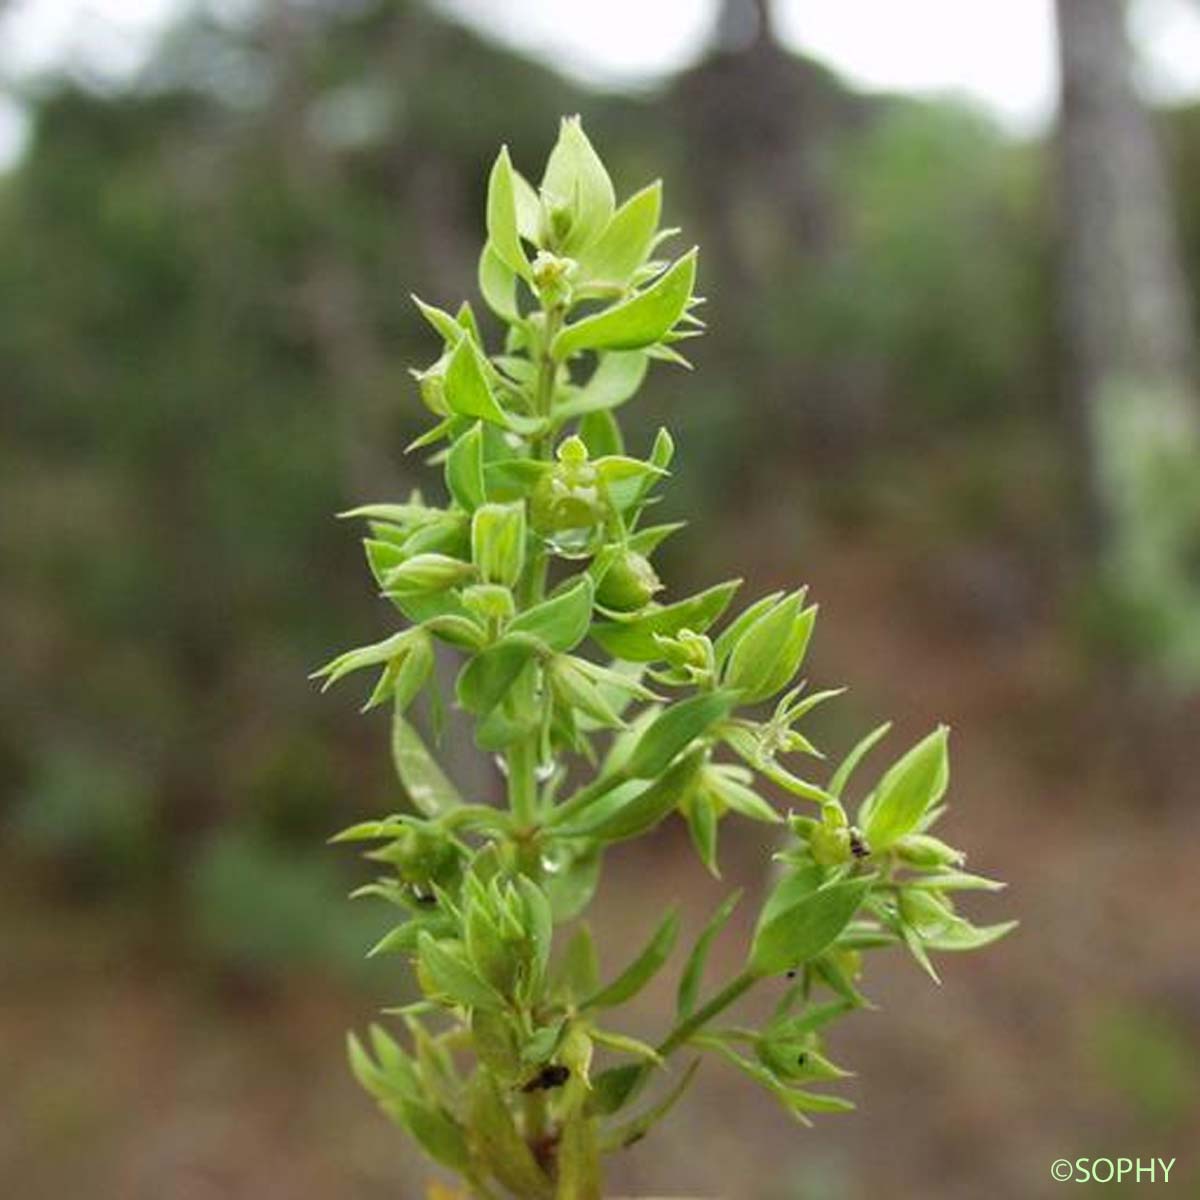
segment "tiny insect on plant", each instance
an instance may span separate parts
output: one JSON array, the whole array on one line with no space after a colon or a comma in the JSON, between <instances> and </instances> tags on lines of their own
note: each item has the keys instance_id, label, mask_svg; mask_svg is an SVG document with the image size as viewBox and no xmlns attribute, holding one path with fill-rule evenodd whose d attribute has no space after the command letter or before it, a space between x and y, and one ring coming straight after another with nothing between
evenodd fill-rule
<instances>
[{"instance_id":1,"label":"tiny insect on plant","mask_svg":"<svg viewBox=\"0 0 1200 1200\"><path fill-rule=\"evenodd\" d=\"M370 952L409 960L422 996L348 1042L351 1069L388 1116L473 1196L599 1200L605 1156L640 1141L672 1108L708 1057L744 1073L800 1121L853 1106L825 1087L847 1074L822 1052L824 1028L866 1003L858 985L865 951L902 946L935 980L934 953L977 949L1005 935L1014 923L977 927L956 909L957 893L1003 886L963 869L963 854L929 832L946 810L948 729L937 727L862 788L856 771L889 728L869 732L831 772L797 771L793 759L824 760L800 727L808 714L840 693L797 684L818 611L802 589L759 597L728 619L740 581L724 581L688 597L668 597L651 559L681 524L648 520L671 467L675 441L662 429L642 456L628 450L614 412L634 396L651 366L689 366L680 348L700 331L696 249L671 257L663 249L679 231L660 228L661 184L651 183L618 206L607 171L576 118L565 120L536 190L501 150L490 172L479 291L504 333L491 352L469 301L453 311L415 300L440 345L435 362L413 375L435 422L414 444L441 467L447 500L368 504L345 515L366 521L365 554L377 587L405 621L398 633L340 655L316 674L330 684L360 669L379 672L365 707L392 707L392 760L410 808L345 830L338 840L366 842L379 875L356 892L394 905L399 923ZM740 971L706 989L706 959L741 895L734 892L710 916L682 965L673 1024L652 1045L621 1030L620 1011L668 962L680 932L672 910L615 977L604 980L585 919L608 848L649 833L674 813L684 821L702 865L716 875L721 821L742 819L779 826L780 848ZM412 704L428 691L436 733L441 711L434 671L437 642L462 655L454 701L473 719L476 745L499 762L508 800L502 807L463 797L409 718ZM770 1018L754 1027L721 1023L728 1008L765 980L780 994ZM800 811L781 812L764 791L785 795Z\"/></svg>"}]
</instances>

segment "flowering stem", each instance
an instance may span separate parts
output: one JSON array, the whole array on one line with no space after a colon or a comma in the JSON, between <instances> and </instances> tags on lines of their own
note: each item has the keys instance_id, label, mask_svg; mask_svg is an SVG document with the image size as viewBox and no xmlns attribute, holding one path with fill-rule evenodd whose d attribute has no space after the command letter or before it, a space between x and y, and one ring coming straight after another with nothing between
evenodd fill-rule
<instances>
[{"instance_id":1,"label":"flowering stem","mask_svg":"<svg viewBox=\"0 0 1200 1200\"><path fill-rule=\"evenodd\" d=\"M758 976L749 971L743 971L703 1006L677 1025L657 1049L661 1057L666 1057L687 1042L689 1038L715 1017L729 1007L747 991L758 980Z\"/></svg>"}]
</instances>

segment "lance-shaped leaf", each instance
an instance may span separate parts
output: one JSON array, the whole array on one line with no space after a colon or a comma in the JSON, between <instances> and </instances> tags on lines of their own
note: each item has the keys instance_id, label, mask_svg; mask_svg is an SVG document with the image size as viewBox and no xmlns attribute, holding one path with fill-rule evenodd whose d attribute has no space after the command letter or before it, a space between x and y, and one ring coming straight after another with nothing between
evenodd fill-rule
<instances>
[{"instance_id":1,"label":"lance-shaped leaf","mask_svg":"<svg viewBox=\"0 0 1200 1200\"><path fill-rule=\"evenodd\" d=\"M566 989L575 1003L596 991L599 986L598 963L595 945L590 928L586 922L581 922L572 936L563 955L562 963L558 970L560 984Z\"/></svg>"},{"instance_id":2,"label":"lance-shaped leaf","mask_svg":"<svg viewBox=\"0 0 1200 1200\"><path fill-rule=\"evenodd\" d=\"M500 255L489 240L485 245L481 254L478 269L478 281L480 292L488 306L496 315L509 324L516 324L520 319L516 296L516 274Z\"/></svg>"},{"instance_id":3,"label":"lance-shaped leaf","mask_svg":"<svg viewBox=\"0 0 1200 1200\"><path fill-rule=\"evenodd\" d=\"M567 254L574 254L596 238L606 227L613 215L615 204L614 190L606 169L584 132L579 116L562 119L558 139L550 154L542 181L542 191L549 205L569 210L571 216L570 223L560 240L560 249Z\"/></svg>"},{"instance_id":4,"label":"lance-shaped leaf","mask_svg":"<svg viewBox=\"0 0 1200 1200\"><path fill-rule=\"evenodd\" d=\"M650 285L630 298L567 326L555 338L552 349L556 358L565 359L582 350L635 350L654 345L663 339L684 314L692 294L696 271L696 250L692 249Z\"/></svg>"},{"instance_id":5,"label":"lance-shaped leaf","mask_svg":"<svg viewBox=\"0 0 1200 1200\"><path fill-rule=\"evenodd\" d=\"M733 646L724 675L725 685L741 691L741 703L751 704L775 694L787 685L797 672L803 660L816 616L815 606L802 611L804 591L791 595L755 620Z\"/></svg>"},{"instance_id":6,"label":"lance-shaped leaf","mask_svg":"<svg viewBox=\"0 0 1200 1200\"><path fill-rule=\"evenodd\" d=\"M482 718L489 714L505 697L526 665L540 650L539 642L530 637L519 633L508 635L468 661L459 675L456 687L457 696L462 707Z\"/></svg>"},{"instance_id":7,"label":"lance-shaped leaf","mask_svg":"<svg viewBox=\"0 0 1200 1200\"><path fill-rule=\"evenodd\" d=\"M675 637L683 627L701 634L716 621L729 603L742 580L733 580L714 586L701 593L670 605L654 608L631 620L599 623L593 627L591 636L600 646L615 658L636 662L651 662L662 660L662 649L656 637Z\"/></svg>"},{"instance_id":8,"label":"lance-shaped leaf","mask_svg":"<svg viewBox=\"0 0 1200 1200\"><path fill-rule=\"evenodd\" d=\"M418 309L430 325L442 338L447 348L454 346L463 334L464 328L452 315L437 307L427 303L413 293L411 298Z\"/></svg>"},{"instance_id":9,"label":"lance-shaped leaf","mask_svg":"<svg viewBox=\"0 0 1200 1200\"><path fill-rule=\"evenodd\" d=\"M629 198L614 214L603 231L578 257L580 275L585 281L623 286L646 260L653 246L661 212L662 186L660 181L656 181Z\"/></svg>"},{"instance_id":10,"label":"lance-shaped leaf","mask_svg":"<svg viewBox=\"0 0 1200 1200\"><path fill-rule=\"evenodd\" d=\"M549 1180L538 1164L526 1142L517 1129L511 1113L490 1073L482 1069L475 1072L468 1089L468 1112L470 1133L476 1148L491 1174L505 1187L518 1196L532 1200L550 1200L553 1190Z\"/></svg>"},{"instance_id":11,"label":"lance-shaped leaf","mask_svg":"<svg viewBox=\"0 0 1200 1200\"><path fill-rule=\"evenodd\" d=\"M533 978L539 982L546 970L551 950L553 933L553 916L550 903L545 893L527 877L520 875L515 882L523 903L524 913L523 925L533 951Z\"/></svg>"},{"instance_id":12,"label":"lance-shaped leaf","mask_svg":"<svg viewBox=\"0 0 1200 1200\"><path fill-rule=\"evenodd\" d=\"M732 768L718 766L705 768L702 785L724 804L726 808L750 819L768 823L779 823L784 819L757 793L733 777Z\"/></svg>"},{"instance_id":13,"label":"lance-shaped leaf","mask_svg":"<svg viewBox=\"0 0 1200 1200\"><path fill-rule=\"evenodd\" d=\"M696 753L681 759L655 782L641 787L636 781L619 786L608 792L558 829L560 836L590 836L604 842L613 842L639 836L655 826L686 799L697 778L703 755Z\"/></svg>"},{"instance_id":14,"label":"lance-shaped leaf","mask_svg":"<svg viewBox=\"0 0 1200 1200\"><path fill-rule=\"evenodd\" d=\"M607 1135L602 1148L612 1150L631 1146L646 1136L650 1129L667 1115L690 1085L702 1061L698 1058L691 1062L678 1080L660 1100Z\"/></svg>"},{"instance_id":15,"label":"lance-shaped leaf","mask_svg":"<svg viewBox=\"0 0 1200 1200\"><path fill-rule=\"evenodd\" d=\"M508 1014L479 1008L472 1010L470 1021L472 1048L477 1058L504 1086L513 1087L520 1081L522 1074L522 1065L520 1057L519 1030L516 1021Z\"/></svg>"},{"instance_id":16,"label":"lance-shaped leaf","mask_svg":"<svg viewBox=\"0 0 1200 1200\"><path fill-rule=\"evenodd\" d=\"M611 983L589 997L583 1004L583 1008L609 1008L623 1004L637 994L654 976L666 962L677 940L679 929L679 915L673 908L659 926L646 946L630 965Z\"/></svg>"},{"instance_id":17,"label":"lance-shaped leaf","mask_svg":"<svg viewBox=\"0 0 1200 1200\"><path fill-rule=\"evenodd\" d=\"M891 721L882 724L863 737L848 753L833 774L828 790L833 797L840 797L856 768L875 745L885 737L891 728Z\"/></svg>"},{"instance_id":18,"label":"lance-shaped leaf","mask_svg":"<svg viewBox=\"0 0 1200 1200\"><path fill-rule=\"evenodd\" d=\"M514 175L508 149L505 145L499 153L489 176L487 203L487 227L489 242L498 257L510 270L528 280L531 276L531 270L520 237Z\"/></svg>"},{"instance_id":19,"label":"lance-shaped leaf","mask_svg":"<svg viewBox=\"0 0 1200 1200\"><path fill-rule=\"evenodd\" d=\"M623 1055L628 1055L657 1066L663 1064L664 1060L655 1048L644 1042L631 1036L597 1028L593 1026L590 1030L590 1035L595 1044Z\"/></svg>"},{"instance_id":20,"label":"lance-shaped leaf","mask_svg":"<svg viewBox=\"0 0 1200 1200\"><path fill-rule=\"evenodd\" d=\"M573 650L587 635L592 609L594 589L590 577L585 574L579 576L548 599L517 615L509 625L509 633L522 633L537 638L552 650L563 653Z\"/></svg>"},{"instance_id":21,"label":"lance-shaped leaf","mask_svg":"<svg viewBox=\"0 0 1200 1200\"><path fill-rule=\"evenodd\" d=\"M1018 926L1019 922L1015 920L984 927L976 927L961 919L933 936L923 936L921 940L928 949L943 952L968 951L984 947L1004 937Z\"/></svg>"},{"instance_id":22,"label":"lance-shaped leaf","mask_svg":"<svg viewBox=\"0 0 1200 1200\"><path fill-rule=\"evenodd\" d=\"M472 559L484 583L500 584L510 588L516 585L524 565L526 533L525 506L520 503L504 504L485 504L476 509L472 519L471 531Z\"/></svg>"},{"instance_id":23,"label":"lance-shaped leaf","mask_svg":"<svg viewBox=\"0 0 1200 1200\"><path fill-rule=\"evenodd\" d=\"M694 740L702 735L729 713L736 699L731 693L717 691L698 694L666 708L643 733L625 767L626 773L635 778L655 778Z\"/></svg>"},{"instance_id":24,"label":"lance-shaped leaf","mask_svg":"<svg viewBox=\"0 0 1200 1200\"><path fill-rule=\"evenodd\" d=\"M380 642L344 652L312 674L310 678L324 678L323 691L348 674L368 667L384 665L410 648L418 631L409 628Z\"/></svg>"},{"instance_id":25,"label":"lance-shaped leaf","mask_svg":"<svg viewBox=\"0 0 1200 1200\"><path fill-rule=\"evenodd\" d=\"M714 653L718 667L723 665L734 647L748 629L764 614L774 607L782 599L784 592L776 591L765 596L754 602L728 623L714 642Z\"/></svg>"},{"instance_id":26,"label":"lance-shaped leaf","mask_svg":"<svg viewBox=\"0 0 1200 1200\"><path fill-rule=\"evenodd\" d=\"M500 426L507 426L510 422L496 400L485 373L480 353L471 337L461 337L450 355L444 381L444 395L450 410L462 416L481 419Z\"/></svg>"},{"instance_id":27,"label":"lance-shaped leaf","mask_svg":"<svg viewBox=\"0 0 1200 1200\"><path fill-rule=\"evenodd\" d=\"M721 877L717 859L717 845L719 830L719 816L716 803L711 793L700 788L693 788L682 810L693 845L705 868L717 879Z\"/></svg>"},{"instance_id":28,"label":"lance-shaped leaf","mask_svg":"<svg viewBox=\"0 0 1200 1200\"><path fill-rule=\"evenodd\" d=\"M434 939L430 934L423 932L418 939L418 951L421 965L435 988L456 1003L468 1008L503 1009L504 1002L500 994L477 973L460 954Z\"/></svg>"},{"instance_id":29,"label":"lance-shaped leaf","mask_svg":"<svg viewBox=\"0 0 1200 1200\"><path fill-rule=\"evenodd\" d=\"M876 852L886 849L917 827L928 809L937 804L946 790L949 775L948 752L948 726L939 727L901 757L884 775L875 791L859 813L859 824L863 827L869 846Z\"/></svg>"},{"instance_id":30,"label":"lance-shaped leaf","mask_svg":"<svg viewBox=\"0 0 1200 1200\"><path fill-rule=\"evenodd\" d=\"M677 993L677 1014L681 1020L692 1014L697 1002L705 968L712 944L726 924L742 895L742 890L738 889L723 901L704 928L696 941L681 975Z\"/></svg>"},{"instance_id":31,"label":"lance-shaped leaf","mask_svg":"<svg viewBox=\"0 0 1200 1200\"><path fill-rule=\"evenodd\" d=\"M393 763L398 777L414 806L426 817L437 817L463 804L462 798L455 786L441 769L412 725L405 720L402 712L397 711L393 719L391 735L391 748Z\"/></svg>"},{"instance_id":32,"label":"lance-shaped leaf","mask_svg":"<svg viewBox=\"0 0 1200 1200\"><path fill-rule=\"evenodd\" d=\"M874 879L867 877L828 884L804 895L785 907L767 905L754 937L748 964L751 971L760 976L786 972L816 957L835 941L854 916L871 886Z\"/></svg>"},{"instance_id":33,"label":"lance-shaped leaf","mask_svg":"<svg viewBox=\"0 0 1200 1200\"><path fill-rule=\"evenodd\" d=\"M596 368L585 384L556 406L553 414L556 421L562 421L596 412L611 410L625 403L636 393L645 376L649 361L645 353L640 351L614 351L602 355Z\"/></svg>"}]
</instances>

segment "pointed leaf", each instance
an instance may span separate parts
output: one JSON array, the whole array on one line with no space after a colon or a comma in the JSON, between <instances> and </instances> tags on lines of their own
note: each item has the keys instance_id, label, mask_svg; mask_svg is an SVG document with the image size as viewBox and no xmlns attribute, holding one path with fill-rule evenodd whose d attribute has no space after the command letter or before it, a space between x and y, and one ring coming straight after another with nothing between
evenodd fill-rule
<instances>
[{"instance_id":1,"label":"pointed leaf","mask_svg":"<svg viewBox=\"0 0 1200 1200\"><path fill-rule=\"evenodd\" d=\"M708 922L698 938L690 954L680 979L677 996L677 1014L680 1019L686 1018L694 1010L711 946L729 919L742 895L742 890L738 889L723 901Z\"/></svg>"},{"instance_id":2,"label":"pointed leaf","mask_svg":"<svg viewBox=\"0 0 1200 1200\"><path fill-rule=\"evenodd\" d=\"M594 626L591 635L600 646L615 658L639 662L662 661L662 650L655 636L673 637L684 627L701 634L716 621L729 603L742 581L734 580L713 586L701 593L670 605L652 609L633 620L600 623Z\"/></svg>"},{"instance_id":3,"label":"pointed leaf","mask_svg":"<svg viewBox=\"0 0 1200 1200\"><path fill-rule=\"evenodd\" d=\"M949 728L942 725L906 753L886 772L865 808L866 816L860 811L859 820L872 851L884 850L915 829L926 811L940 800L946 789L949 769L947 747Z\"/></svg>"},{"instance_id":4,"label":"pointed leaf","mask_svg":"<svg viewBox=\"0 0 1200 1200\"><path fill-rule=\"evenodd\" d=\"M565 359L582 350L636 350L654 345L666 335L685 312L695 280L697 251L693 249L650 285L627 300L569 325L558 334L553 343L553 354L560 359Z\"/></svg>"},{"instance_id":5,"label":"pointed leaf","mask_svg":"<svg viewBox=\"0 0 1200 1200\"><path fill-rule=\"evenodd\" d=\"M499 153L489 176L487 203L487 227L489 241L499 258L510 270L526 279L531 279L531 270L520 240L514 174L507 146L503 146Z\"/></svg>"},{"instance_id":6,"label":"pointed leaf","mask_svg":"<svg viewBox=\"0 0 1200 1200\"><path fill-rule=\"evenodd\" d=\"M729 693L719 691L698 694L668 707L662 712L642 735L626 765L626 773L635 778L652 778L658 775L696 738L704 734L717 722L727 715L733 706L735 697Z\"/></svg>"},{"instance_id":7,"label":"pointed leaf","mask_svg":"<svg viewBox=\"0 0 1200 1200\"><path fill-rule=\"evenodd\" d=\"M591 578L584 573L550 598L517 615L509 625L509 633L524 633L537 638L554 651L564 653L573 650L587 635L591 617L594 590Z\"/></svg>"},{"instance_id":8,"label":"pointed leaf","mask_svg":"<svg viewBox=\"0 0 1200 1200\"><path fill-rule=\"evenodd\" d=\"M873 881L870 877L825 885L760 923L754 937L749 960L749 968L758 975L782 973L814 958L833 943L857 912Z\"/></svg>"},{"instance_id":9,"label":"pointed leaf","mask_svg":"<svg viewBox=\"0 0 1200 1200\"><path fill-rule=\"evenodd\" d=\"M679 930L679 915L673 908L660 925L646 946L632 963L611 983L588 998L581 1007L586 1009L615 1007L626 1002L639 992L664 965L676 942Z\"/></svg>"}]
</instances>

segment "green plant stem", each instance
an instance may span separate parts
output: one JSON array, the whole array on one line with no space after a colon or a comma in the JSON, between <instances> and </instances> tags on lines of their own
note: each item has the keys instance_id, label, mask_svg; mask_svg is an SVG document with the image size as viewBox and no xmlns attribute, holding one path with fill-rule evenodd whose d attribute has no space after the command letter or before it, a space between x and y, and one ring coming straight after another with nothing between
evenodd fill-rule
<instances>
[{"instance_id":1,"label":"green plant stem","mask_svg":"<svg viewBox=\"0 0 1200 1200\"><path fill-rule=\"evenodd\" d=\"M538 803L536 778L537 756L537 736L520 740L511 746L506 755L508 774L508 787L510 808L519 828L523 830L529 829L536 823L538 815Z\"/></svg>"},{"instance_id":2,"label":"green plant stem","mask_svg":"<svg viewBox=\"0 0 1200 1200\"><path fill-rule=\"evenodd\" d=\"M703 1006L677 1025L656 1050L664 1058L686 1043L688 1039L711 1020L733 1004L738 999L758 980L759 976L744 970Z\"/></svg>"},{"instance_id":3,"label":"green plant stem","mask_svg":"<svg viewBox=\"0 0 1200 1200\"><path fill-rule=\"evenodd\" d=\"M525 1140L532 1150L545 1136L547 1112L546 1098L543 1092L525 1093L522 1097L523 1129Z\"/></svg>"},{"instance_id":4,"label":"green plant stem","mask_svg":"<svg viewBox=\"0 0 1200 1200\"><path fill-rule=\"evenodd\" d=\"M539 819L537 776L540 734L536 732L511 747L507 753L509 805L519 828L530 831ZM550 348L564 320L565 312L561 305L545 311L545 335L533 397L534 412L537 416L548 417L551 410L558 365ZM539 547L530 557L520 582L518 600L524 609L537 603L543 598L545 587L546 559L544 550ZM544 433L531 442L531 454L536 460L547 457L547 441Z\"/></svg>"}]
</instances>

